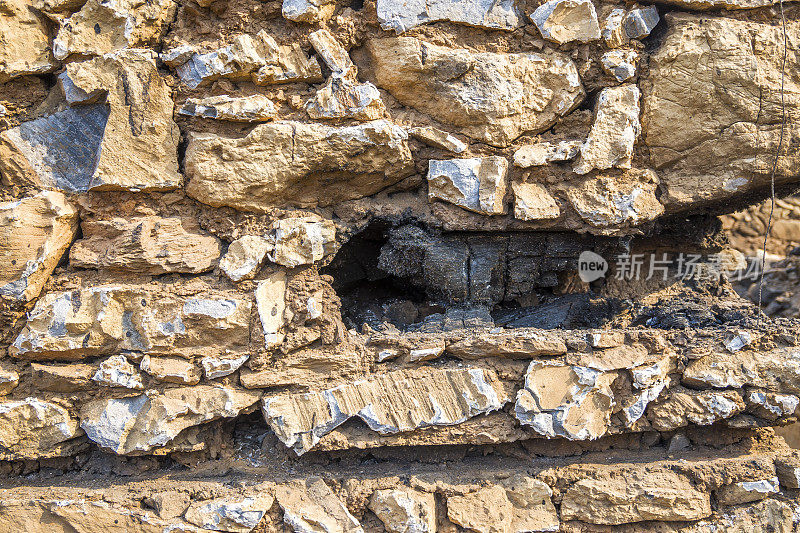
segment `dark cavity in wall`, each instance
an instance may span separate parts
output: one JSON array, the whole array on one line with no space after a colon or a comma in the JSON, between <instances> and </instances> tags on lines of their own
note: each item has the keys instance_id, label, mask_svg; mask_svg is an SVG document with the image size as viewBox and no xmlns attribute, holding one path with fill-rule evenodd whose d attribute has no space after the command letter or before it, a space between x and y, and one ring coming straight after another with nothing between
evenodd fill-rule
<instances>
[{"instance_id":1,"label":"dark cavity in wall","mask_svg":"<svg viewBox=\"0 0 800 533\"><path fill-rule=\"evenodd\" d=\"M440 233L412 224L394 226L386 222L375 222L349 240L323 272L334 277L334 287L342 301L342 312L348 327L360 328L365 324L374 329L381 329L390 325L400 329L430 331L487 326L556 328L561 327L598 327L622 311L622 302L594 297L593 291L598 285L588 286L577 281L577 261L581 251L592 250L608 258L618 253L622 245L619 240L563 233L511 232L481 233Z\"/></svg>"}]
</instances>

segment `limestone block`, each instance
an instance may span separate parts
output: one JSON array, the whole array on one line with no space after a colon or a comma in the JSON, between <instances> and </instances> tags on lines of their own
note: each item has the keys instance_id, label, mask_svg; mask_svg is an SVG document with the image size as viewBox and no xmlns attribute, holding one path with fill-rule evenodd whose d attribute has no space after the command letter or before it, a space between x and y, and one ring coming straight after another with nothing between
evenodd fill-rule
<instances>
[{"instance_id":1,"label":"limestone block","mask_svg":"<svg viewBox=\"0 0 800 533\"><path fill-rule=\"evenodd\" d=\"M769 351L759 351L741 350L734 355L722 353L712 353L689 363L683 374L682 380L688 386L695 388L743 388L747 386L756 387L775 392L800 393L800 352L794 349L777 349Z\"/></svg>"},{"instance_id":2,"label":"limestone block","mask_svg":"<svg viewBox=\"0 0 800 533\"><path fill-rule=\"evenodd\" d=\"M561 213L559 205L556 201L543 186L536 183L530 183L512 182L512 189L514 196L514 215L516 219L529 221L536 220L551 220L559 218Z\"/></svg>"},{"instance_id":3,"label":"limestone block","mask_svg":"<svg viewBox=\"0 0 800 533\"><path fill-rule=\"evenodd\" d=\"M282 13L284 17L295 22L303 22L311 24L329 19L335 10L336 4L331 0L283 0L282 7Z\"/></svg>"},{"instance_id":4,"label":"limestone block","mask_svg":"<svg viewBox=\"0 0 800 533\"><path fill-rule=\"evenodd\" d=\"M434 495L405 487L399 487L394 489L384 489L375 491L370 498L369 507L383 523L389 533L436 533L436 505Z\"/></svg>"},{"instance_id":5,"label":"limestone block","mask_svg":"<svg viewBox=\"0 0 800 533\"><path fill-rule=\"evenodd\" d=\"M316 83L322 80L320 65L315 58L309 58L297 43L287 46L278 45L274 38L262 29L254 38L246 34L240 34L233 37L230 43L216 50L203 52L186 45L179 45L163 53L162 57L167 64L174 69L182 82L192 89L209 83L220 78L250 79L258 85L267 85L294 82Z\"/></svg>"},{"instance_id":6,"label":"limestone block","mask_svg":"<svg viewBox=\"0 0 800 533\"><path fill-rule=\"evenodd\" d=\"M722 17L707 17L677 14L668 16L669 30L658 49L651 56L648 76L641 84L643 92L643 138L650 151L651 163L657 171L665 193L662 200L670 212L705 203L720 202L735 197L743 197L758 188L767 187L780 135L780 74L783 42L782 31L777 26ZM800 125L800 86L797 79L787 75L784 90L787 126L775 178L778 184L795 181L800 171L800 153L789 148L786 139L797 138ZM787 21L788 49L795 49L800 22ZM787 72L797 68L797 57L789 53L786 66Z\"/></svg>"},{"instance_id":7,"label":"limestone block","mask_svg":"<svg viewBox=\"0 0 800 533\"><path fill-rule=\"evenodd\" d=\"M639 55L637 51L628 49L611 50L605 53L601 57L601 64L605 72L614 77L617 81L621 82L628 81L636 75L637 69L637 64L639 60Z\"/></svg>"},{"instance_id":8,"label":"limestone block","mask_svg":"<svg viewBox=\"0 0 800 533\"><path fill-rule=\"evenodd\" d=\"M320 64L315 57L309 57L297 42L286 46L280 46L269 36L260 31L259 35L266 44L268 52L265 58L265 64L250 74L254 84L263 86L275 84L296 82L317 83L323 80Z\"/></svg>"},{"instance_id":9,"label":"limestone block","mask_svg":"<svg viewBox=\"0 0 800 533\"><path fill-rule=\"evenodd\" d=\"M561 44L576 41L585 43L601 38L600 29L594 5L590 0L549 0L537 8L530 17L539 30L543 38Z\"/></svg>"},{"instance_id":10,"label":"limestone block","mask_svg":"<svg viewBox=\"0 0 800 533\"><path fill-rule=\"evenodd\" d=\"M157 275L174 272L195 274L212 270L217 263L221 254L221 248L219 240L201 230L195 219L187 218L150 216L146 217L114 218L107 220L85 220L81 226L83 238L77 241L70 250L70 261L75 266L83 268L97 268Z\"/></svg>"},{"instance_id":11,"label":"limestone block","mask_svg":"<svg viewBox=\"0 0 800 533\"><path fill-rule=\"evenodd\" d=\"M63 443L82 434L76 419L71 416L68 410L57 404L30 397L23 400L9 401L0 401L0 459L7 460L36 459L61 455L61 451L68 451L68 446Z\"/></svg>"},{"instance_id":12,"label":"limestone block","mask_svg":"<svg viewBox=\"0 0 800 533\"><path fill-rule=\"evenodd\" d=\"M191 359L200 349L205 355L240 354L249 349L251 301L240 296L209 290L195 298L182 298L167 293L167 287L156 285L150 287L139 285L114 285L90 287L78 291L54 292L43 295L29 315L27 323L8 351L13 357L32 360L78 360L88 356L117 354L121 351L138 352L151 355L178 355Z\"/></svg>"},{"instance_id":13,"label":"limestone block","mask_svg":"<svg viewBox=\"0 0 800 533\"><path fill-rule=\"evenodd\" d=\"M516 167L527 168L535 166L543 166L551 162L559 162L571 160L577 156L584 141L570 140L565 141L560 141L556 143L544 142L526 145L518 149L514 154L514 163Z\"/></svg>"},{"instance_id":14,"label":"limestone block","mask_svg":"<svg viewBox=\"0 0 800 533\"><path fill-rule=\"evenodd\" d=\"M516 474L496 485L490 485L474 492L458 496L448 496L447 501L447 512L449 520L468 530L483 533L500 533L510 531L558 531L560 523L558 514L551 500L552 490L543 482L521 474Z\"/></svg>"},{"instance_id":15,"label":"limestone block","mask_svg":"<svg viewBox=\"0 0 800 533\"><path fill-rule=\"evenodd\" d=\"M494 372L467 368L463 369L419 369L390 372L322 391L303 394L285 394L265 397L262 408L267 422L281 441L300 455L311 449L321 438L352 417L359 417L374 431L380 434L390 434L430 426L459 424L477 415L500 409L508 400Z\"/></svg>"},{"instance_id":16,"label":"limestone block","mask_svg":"<svg viewBox=\"0 0 800 533\"><path fill-rule=\"evenodd\" d=\"M607 47L612 48L617 48L627 43L629 39L625 30L624 23L626 13L624 8L614 8L609 13L604 20L601 31L601 35Z\"/></svg>"},{"instance_id":17,"label":"limestone block","mask_svg":"<svg viewBox=\"0 0 800 533\"><path fill-rule=\"evenodd\" d=\"M145 47L157 44L174 18L177 6L173 0L157 0L145 2L138 0L88 0L78 12L60 20L60 27L53 43L53 53L56 59L63 60L71 54L77 54L85 56L101 55L127 48Z\"/></svg>"},{"instance_id":18,"label":"limestone block","mask_svg":"<svg viewBox=\"0 0 800 533\"><path fill-rule=\"evenodd\" d=\"M55 67L50 51L50 42L46 23L30 8L31 2L24 0L5 0L0 7L0 68L0 85L15 77L31 74L41 74L52 71Z\"/></svg>"},{"instance_id":19,"label":"limestone block","mask_svg":"<svg viewBox=\"0 0 800 533\"><path fill-rule=\"evenodd\" d=\"M140 369L160 381L188 385L194 385L200 382L201 373L197 365L190 361L180 357L166 357L145 355L140 362Z\"/></svg>"},{"instance_id":20,"label":"limestone block","mask_svg":"<svg viewBox=\"0 0 800 533\"><path fill-rule=\"evenodd\" d=\"M402 2L398 0L378 0L377 5L378 19L383 29L401 33L419 25L439 21L447 21L492 29L512 30L522 25L522 18L513 0L488 1L484 0L469 0L457 2L452 2L444 0L415 0L411 2Z\"/></svg>"},{"instance_id":21,"label":"limestone block","mask_svg":"<svg viewBox=\"0 0 800 533\"><path fill-rule=\"evenodd\" d=\"M629 343L595 350L590 353L569 353L565 359L567 363L583 366L597 370L606 371L635 368L647 364L653 364L664 355L659 352L652 352L640 343Z\"/></svg>"},{"instance_id":22,"label":"limestone block","mask_svg":"<svg viewBox=\"0 0 800 533\"><path fill-rule=\"evenodd\" d=\"M400 103L430 115L433 119L457 128L465 134L495 146L507 146L523 133L544 131L579 105L585 95L575 64L566 56L556 53L547 54L529 53L514 54L479 52L435 45L410 37L371 39L367 44L377 85L392 94Z\"/></svg>"},{"instance_id":23,"label":"limestone block","mask_svg":"<svg viewBox=\"0 0 800 533\"><path fill-rule=\"evenodd\" d=\"M47 529L28 529L25 533L45 533L52 530L55 524L58 532L71 530L83 533L127 533L133 531L140 533L162 533L166 530L184 533L200 533L197 529L179 520L166 521L159 519L142 509L130 508L103 500L88 500L84 498L58 499L50 498L32 502L25 502L29 505L33 503L38 507L38 513L41 523L36 525Z\"/></svg>"},{"instance_id":24,"label":"limestone block","mask_svg":"<svg viewBox=\"0 0 800 533\"><path fill-rule=\"evenodd\" d=\"M447 516L450 521L467 530L479 533L503 533L511 530L513 515L513 507L506 495L506 491L502 487L496 485L462 496L451 496L447 498Z\"/></svg>"},{"instance_id":25,"label":"limestone block","mask_svg":"<svg viewBox=\"0 0 800 533\"><path fill-rule=\"evenodd\" d=\"M190 134L185 161L188 178L187 193L201 202L214 206L227 206L250 211L267 211L270 207L289 203L302 206L329 205L345 200L371 195L399 181L413 172L413 161L407 143L407 134L399 127L385 120L378 120L355 126L338 127L282 121L257 126L244 137L226 137L210 134Z\"/></svg>"},{"instance_id":26,"label":"limestone block","mask_svg":"<svg viewBox=\"0 0 800 533\"><path fill-rule=\"evenodd\" d=\"M172 120L173 108L171 90L157 71L153 52L131 48L86 61L69 63L58 79L71 107L48 116L23 123L0 134L0 169L12 183L28 184L43 188L55 188L70 192L117 189L134 190L163 190L177 188L183 183L177 165L178 127ZM93 103L104 98L106 103Z\"/></svg>"},{"instance_id":27,"label":"limestone block","mask_svg":"<svg viewBox=\"0 0 800 533\"><path fill-rule=\"evenodd\" d=\"M629 11L625 17L624 26L627 37L631 39L641 39L648 36L656 26L660 19L656 5L636 8Z\"/></svg>"},{"instance_id":28,"label":"limestone block","mask_svg":"<svg viewBox=\"0 0 800 533\"><path fill-rule=\"evenodd\" d=\"M517 419L523 424L531 426L535 432L548 437L562 437L572 440L591 440L603 436L608 430L614 397L610 386L616 377L615 373L597 371L589 368L537 361L532 361L527 370L525 380L525 387L518 392L514 412Z\"/></svg>"},{"instance_id":29,"label":"limestone block","mask_svg":"<svg viewBox=\"0 0 800 533\"><path fill-rule=\"evenodd\" d=\"M154 508L160 517L164 519L176 518L183 515L190 504L190 499L187 493L176 490L164 490L153 495L145 500L146 504Z\"/></svg>"},{"instance_id":30,"label":"limestone block","mask_svg":"<svg viewBox=\"0 0 800 533\"><path fill-rule=\"evenodd\" d=\"M268 493L261 491L256 495L237 498L233 497L216 498L209 501L194 502L186 511L185 518L187 522L194 524L206 530L220 531L235 533L248 533L253 530L262 518L274 503L274 497Z\"/></svg>"},{"instance_id":31,"label":"limestone block","mask_svg":"<svg viewBox=\"0 0 800 533\"><path fill-rule=\"evenodd\" d=\"M561 516L563 520L578 520L595 524L616 525L650 520L671 521L696 520L710 516L712 512L709 495L701 491L683 476L667 470L660 469L646 472L631 472L627 475L611 477L585 478L572 485L564 494L561 507Z\"/></svg>"},{"instance_id":32,"label":"limestone block","mask_svg":"<svg viewBox=\"0 0 800 533\"><path fill-rule=\"evenodd\" d=\"M758 416L767 420L780 418L794 414L800 404L800 397L788 394L779 394L756 390L750 390L746 397L750 409L756 412Z\"/></svg>"},{"instance_id":33,"label":"limestone block","mask_svg":"<svg viewBox=\"0 0 800 533\"><path fill-rule=\"evenodd\" d=\"M169 388L162 391L153 391L134 397L93 400L82 406L80 413L81 426L91 440L100 446L118 454L126 454L134 452L144 452L169 444L182 430L216 419L234 417L258 401L261 393L221 386L197 385L192 387Z\"/></svg>"},{"instance_id":34,"label":"limestone block","mask_svg":"<svg viewBox=\"0 0 800 533\"><path fill-rule=\"evenodd\" d=\"M796 453L785 457L776 458L775 466L780 485L786 488L796 489L800 488L800 458Z\"/></svg>"},{"instance_id":35,"label":"limestone block","mask_svg":"<svg viewBox=\"0 0 800 533\"><path fill-rule=\"evenodd\" d=\"M446 160L429 160L428 179L428 200L443 200L475 212L488 215L503 214L508 210L504 200L507 187L508 160L497 155L481 158L456 159Z\"/></svg>"},{"instance_id":36,"label":"limestone block","mask_svg":"<svg viewBox=\"0 0 800 533\"><path fill-rule=\"evenodd\" d=\"M29 302L38 296L48 278L71 243L77 231L78 217L77 209L71 204L63 194L55 191L44 191L30 197L25 197L13 202L0 202L0 298L23 303Z\"/></svg>"},{"instance_id":37,"label":"limestone block","mask_svg":"<svg viewBox=\"0 0 800 533\"><path fill-rule=\"evenodd\" d=\"M595 119L588 137L580 151L580 156L574 169L577 174L585 174L594 169L603 170L613 168L630 169L633 155L633 148L641 130L639 118L639 103L640 91L636 85L622 85L624 86L606 88L601 91L596 106Z\"/></svg>"},{"instance_id":38,"label":"limestone block","mask_svg":"<svg viewBox=\"0 0 800 533\"><path fill-rule=\"evenodd\" d=\"M357 83L349 78L334 75L330 77L328 81L306 104L306 110L311 118L321 120L348 118L363 121L376 120L386 115L386 107L377 88L371 82Z\"/></svg>"},{"instance_id":39,"label":"limestone block","mask_svg":"<svg viewBox=\"0 0 800 533\"><path fill-rule=\"evenodd\" d=\"M284 522L296 532L319 533L365 533L359 522L349 511L344 504L325 483L320 477L310 477L303 481L297 480L279 485L276 489L276 498L284 513Z\"/></svg>"},{"instance_id":40,"label":"limestone block","mask_svg":"<svg viewBox=\"0 0 800 533\"><path fill-rule=\"evenodd\" d=\"M206 378L210 380L229 375L239 369L249 358L249 354L245 354L235 358L205 357L200 360L202 366L205 373Z\"/></svg>"},{"instance_id":41,"label":"limestone block","mask_svg":"<svg viewBox=\"0 0 800 533\"><path fill-rule=\"evenodd\" d=\"M294 218L284 218L273 223L271 237L274 244L273 250L268 254L271 261L291 268L316 262L335 252L336 248L335 235L335 227L331 221L323 219L317 216L305 216Z\"/></svg>"},{"instance_id":42,"label":"limestone block","mask_svg":"<svg viewBox=\"0 0 800 533\"><path fill-rule=\"evenodd\" d=\"M459 154L463 152L467 149L467 145L452 134L433 127L413 127L407 132L413 137L431 146Z\"/></svg>"},{"instance_id":43,"label":"limestone block","mask_svg":"<svg viewBox=\"0 0 800 533\"><path fill-rule=\"evenodd\" d=\"M354 77L356 68L349 56L348 52L334 36L327 29L321 29L309 34L309 41L331 71L334 76L347 77Z\"/></svg>"},{"instance_id":44,"label":"limestone block","mask_svg":"<svg viewBox=\"0 0 800 533\"><path fill-rule=\"evenodd\" d=\"M648 411L648 418L654 428L660 431L671 431L690 424L699 425L710 425L722 420L728 419L745 410L745 404L739 391L728 390L726 391L674 391L670 392L653 404Z\"/></svg>"},{"instance_id":45,"label":"limestone block","mask_svg":"<svg viewBox=\"0 0 800 533\"><path fill-rule=\"evenodd\" d=\"M141 375L136 367L130 363L124 355L115 355L103 361L95 374L93 375L92 380L98 384L110 387L118 387L137 390L144 389Z\"/></svg>"},{"instance_id":46,"label":"limestone block","mask_svg":"<svg viewBox=\"0 0 800 533\"><path fill-rule=\"evenodd\" d=\"M265 237L254 235L246 235L230 243L226 253L219 265L221 270L234 282L251 279L255 276L267 254L273 250L274 244Z\"/></svg>"},{"instance_id":47,"label":"limestone block","mask_svg":"<svg viewBox=\"0 0 800 533\"><path fill-rule=\"evenodd\" d=\"M237 79L247 79L251 74L267 64L265 57L270 44L275 43L273 39L265 33L260 33L254 38L247 34L240 34L233 37L228 45L213 51L203 53L197 52L191 55L185 63L180 64L175 67L176 72L181 80L188 88L193 89L223 77ZM267 41L260 38L262 35L273 40Z\"/></svg>"},{"instance_id":48,"label":"limestone block","mask_svg":"<svg viewBox=\"0 0 800 533\"><path fill-rule=\"evenodd\" d=\"M226 95L196 99L190 97L179 110L179 114L218 120L249 123L266 122L273 119L277 114L277 110L272 101L262 95L253 95L245 97L233 97Z\"/></svg>"},{"instance_id":49,"label":"limestone block","mask_svg":"<svg viewBox=\"0 0 800 533\"><path fill-rule=\"evenodd\" d=\"M742 481L729 484L716 491L717 502L721 505L737 505L762 500L780 491L778 476L770 478L751 481Z\"/></svg>"},{"instance_id":50,"label":"limestone block","mask_svg":"<svg viewBox=\"0 0 800 533\"><path fill-rule=\"evenodd\" d=\"M31 373L37 384L37 388L43 391L54 392L74 392L84 390L88 390L96 388L95 384L90 381L97 369L95 365L87 364L70 364L62 365L31 363Z\"/></svg>"},{"instance_id":51,"label":"limestone block","mask_svg":"<svg viewBox=\"0 0 800 533\"><path fill-rule=\"evenodd\" d=\"M255 292L255 299L264 337L265 348L269 350L278 347L284 340L285 334L282 330L286 323L286 319L284 314L286 309L285 296L288 281L285 271L279 270L264 280L259 282Z\"/></svg>"},{"instance_id":52,"label":"limestone block","mask_svg":"<svg viewBox=\"0 0 800 533\"><path fill-rule=\"evenodd\" d=\"M567 191L567 196L572 206L581 218L600 233L609 232L615 228L633 227L654 220L664 212L664 207L656 196L658 181L652 171L640 171L634 169L613 177L602 175L596 176L571 187Z\"/></svg>"},{"instance_id":53,"label":"limestone block","mask_svg":"<svg viewBox=\"0 0 800 533\"><path fill-rule=\"evenodd\" d=\"M506 495L513 505L512 531L558 531L560 524L559 516L552 502L553 491L547 484L540 480L518 473L499 482L506 490Z\"/></svg>"}]
</instances>

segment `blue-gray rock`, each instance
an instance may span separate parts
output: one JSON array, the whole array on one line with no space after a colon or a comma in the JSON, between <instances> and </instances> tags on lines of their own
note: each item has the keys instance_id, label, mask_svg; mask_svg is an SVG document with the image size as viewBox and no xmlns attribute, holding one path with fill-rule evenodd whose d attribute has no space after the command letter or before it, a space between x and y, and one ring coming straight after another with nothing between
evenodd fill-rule
<instances>
[{"instance_id":1,"label":"blue-gray rock","mask_svg":"<svg viewBox=\"0 0 800 533\"><path fill-rule=\"evenodd\" d=\"M13 174L15 170L21 171L29 177L35 177L32 184L43 187L54 188L70 192L86 191L92 188L92 179L99 160L101 145L110 110L107 104L92 104L94 105L72 107L45 117L23 123L0 134L0 171ZM22 166L24 170L10 167Z\"/></svg>"},{"instance_id":2,"label":"blue-gray rock","mask_svg":"<svg viewBox=\"0 0 800 533\"><path fill-rule=\"evenodd\" d=\"M124 50L86 61L69 63L58 80L68 107L49 116L25 123L0 134L0 171L7 182L74 192L103 189L108 190L167 190L180 187L183 177L178 173L177 148L180 133L172 118L174 107L171 91L157 71L154 53L146 50Z\"/></svg>"}]
</instances>

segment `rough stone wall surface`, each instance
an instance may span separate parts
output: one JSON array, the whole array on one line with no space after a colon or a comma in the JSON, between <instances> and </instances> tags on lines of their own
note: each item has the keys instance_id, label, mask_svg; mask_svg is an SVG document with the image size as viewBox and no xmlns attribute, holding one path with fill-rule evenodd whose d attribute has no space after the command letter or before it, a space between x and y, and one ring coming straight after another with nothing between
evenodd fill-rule
<instances>
[{"instance_id":1,"label":"rough stone wall surface","mask_svg":"<svg viewBox=\"0 0 800 533\"><path fill-rule=\"evenodd\" d=\"M785 288L770 295L764 313L736 292L731 275L765 229L763 200L773 182L782 196L800 184L800 7L766 0L681 0L643 5L605 0L363 0L0 0L0 532L250 532L797 531L800 526L800 457L774 430L796 422L800 412L800 319ZM769 251L783 255L800 243L799 208L791 197L779 201ZM689 276L686 256L700 258Z\"/></svg>"}]
</instances>

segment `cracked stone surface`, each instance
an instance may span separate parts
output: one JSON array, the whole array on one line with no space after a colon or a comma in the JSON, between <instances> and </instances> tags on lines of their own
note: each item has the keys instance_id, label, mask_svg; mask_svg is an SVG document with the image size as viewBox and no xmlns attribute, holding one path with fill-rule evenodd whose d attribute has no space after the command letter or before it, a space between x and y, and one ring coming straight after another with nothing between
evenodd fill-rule
<instances>
[{"instance_id":1,"label":"cracked stone surface","mask_svg":"<svg viewBox=\"0 0 800 533\"><path fill-rule=\"evenodd\" d=\"M458 127L467 135L495 146L506 146L526 131L539 132L550 127L557 119L573 110L584 99L584 92L574 63L568 58L559 54L542 55L537 53L507 54L485 52L477 53L464 49L443 47L410 37L373 39L367 43L378 87L385 89L402 103L428 114L437 120Z\"/></svg>"},{"instance_id":2,"label":"cracked stone surface","mask_svg":"<svg viewBox=\"0 0 800 533\"><path fill-rule=\"evenodd\" d=\"M649 75L643 84L642 113L643 139L650 148L652 161L665 190L664 202L669 210L676 210L695 202L700 203L738 196L767 184L780 133L779 76L781 36L779 28L759 23L681 14L667 17L671 28L659 50L652 56ZM798 155L784 148L776 170L776 182L790 181L798 172ZM794 136L796 106L790 104L798 98L797 82L788 77L784 86L788 125L787 135ZM788 39L793 39L795 22L789 22ZM721 77L712 79L709 74L718 70Z\"/></svg>"},{"instance_id":3,"label":"cracked stone surface","mask_svg":"<svg viewBox=\"0 0 800 533\"><path fill-rule=\"evenodd\" d=\"M251 211L263 211L273 206L284 204L306 205L329 205L335 202L374 194L410 174L412 161L405 131L386 120L378 120L356 126L338 127L290 122L279 122L257 126L247 136L235 138L206 134L192 134L186 151L187 193L202 202L215 206L224 205ZM320 188L315 176L325 176L328 187ZM347 188L340 188L336 183L348 183Z\"/></svg>"},{"instance_id":4,"label":"cracked stone surface","mask_svg":"<svg viewBox=\"0 0 800 533\"><path fill-rule=\"evenodd\" d=\"M300 454L307 452L325 435L352 417L360 417L373 431L383 434L390 434L429 426L457 424L477 415L500 409L507 400L494 375L478 369L436 371L428 374L412 371L391 373L319 392L299 395L266 396L262 408L269 425L282 441Z\"/></svg>"}]
</instances>

